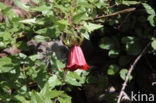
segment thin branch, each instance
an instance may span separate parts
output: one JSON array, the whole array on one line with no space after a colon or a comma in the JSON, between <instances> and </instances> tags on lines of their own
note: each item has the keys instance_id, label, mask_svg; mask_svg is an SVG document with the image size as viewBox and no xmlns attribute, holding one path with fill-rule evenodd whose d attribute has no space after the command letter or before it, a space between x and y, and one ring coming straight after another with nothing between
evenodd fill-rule
<instances>
[{"instance_id":1,"label":"thin branch","mask_svg":"<svg viewBox=\"0 0 156 103\"><path fill-rule=\"evenodd\" d=\"M122 88L118 97L117 103L120 103L120 101L122 97L124 91L126 87L128 80L128 79L134 68L137 63L143 55L149 46L150 45L150 41L138 56L130 67L126 76L126 78L122 86Z\"/></svg>"},{"instance_id":2,"label":"thin branch","mask_svg":"<svg viewBox=\"0 0 156 103\"><path fill-rule=\"evenodd\" d=\"M112 8L119 5L115 4L113 5L111 5L110 8Z\"/></svg>"},{"instance_id":3,"label":"thin branch","mask_svg":"<svg viewBox=\"0 0 156 103\"><path fill-rule=\"evenodd\" d=\"M101 16L91 19L85 20L89 22L92 21L104 18L114 16L120 14L134 11L136 8L127 8L129 9L125 9L120 11L115 12L111 14Z\"/></svg>"}]
</instances>

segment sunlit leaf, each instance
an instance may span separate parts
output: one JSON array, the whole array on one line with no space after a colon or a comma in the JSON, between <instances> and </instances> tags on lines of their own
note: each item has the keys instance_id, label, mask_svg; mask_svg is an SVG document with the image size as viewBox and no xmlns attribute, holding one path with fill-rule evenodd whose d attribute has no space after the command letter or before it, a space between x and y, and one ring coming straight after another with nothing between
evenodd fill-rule
<instances>
[{"instance_id":1,"label":"sunlit leaf","mask_svg":"<svg viewBox=\"0 0 156 103\"><path fill-rule=\"evenodd\" d=\"M103 27L103 25L90 23L85 23L84 26L88 31L90 33L93 31Z\"/></svg>"}]
</instances>

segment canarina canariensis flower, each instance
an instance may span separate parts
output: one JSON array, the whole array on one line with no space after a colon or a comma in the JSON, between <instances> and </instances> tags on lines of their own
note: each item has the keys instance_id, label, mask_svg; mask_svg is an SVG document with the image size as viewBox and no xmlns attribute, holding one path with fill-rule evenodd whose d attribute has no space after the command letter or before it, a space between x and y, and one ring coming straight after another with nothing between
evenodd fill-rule
<instances>
[{"instance_id":1,"label":"canarina canariensis flower","mask_svg":"<svg viewBox=\"0 0 156 103\"><path fill-rule=\"evenodd\" d=\"M66 67L63 68L63 70L67 70L66 69L70 71L74 71L78 69L85 70L87 70L87 68L91 68L91 67L87 65L83 52L80 46L78 45L71 47L69 52L68 59L66 66Z\"/></svg>"}]
</instances>

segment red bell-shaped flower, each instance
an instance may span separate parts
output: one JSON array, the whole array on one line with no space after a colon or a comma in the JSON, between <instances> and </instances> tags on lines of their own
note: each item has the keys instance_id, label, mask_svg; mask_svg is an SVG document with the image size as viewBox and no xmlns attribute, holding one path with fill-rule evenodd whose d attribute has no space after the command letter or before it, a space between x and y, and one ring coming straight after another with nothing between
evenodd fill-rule
<instances>
[{"instance_id":1,"label":"red bell-shaped flower","mask_svg":"<svg viewBox=\"0 0 156 103\"><path fill-rule=\"evenodd\" d=\"M78 69L85 70L87 70L87 68L91 68L91 67L87 65L83 52L81 48L81 47L76 45L76 46L71 47L69 52L68 61L66 67L63 68L63 70L68 69L66 70L73 71L74 71Z\"/></svg>"}]
</instances>

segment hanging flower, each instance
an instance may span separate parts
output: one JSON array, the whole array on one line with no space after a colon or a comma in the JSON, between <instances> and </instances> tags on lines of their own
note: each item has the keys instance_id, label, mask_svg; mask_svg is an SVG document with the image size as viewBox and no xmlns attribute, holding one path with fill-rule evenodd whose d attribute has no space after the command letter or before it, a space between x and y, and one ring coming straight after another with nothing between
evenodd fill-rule
<instances>
[{"instance_id":1,"label":"hanging flower","mask_svg":"<svg viewBox=\"0 0 156 103\"><path fill-rule=\"evenodd\" d=\"M66 67L63 68L63 70L68 69L66 70L73 71L74 71L78 69L85 70L87 70L87 68L91 68L91 67L87 65L83 52L80 46L78 45L71 47L69 52L68 61Z\"/></svg>"}]
</instances>

